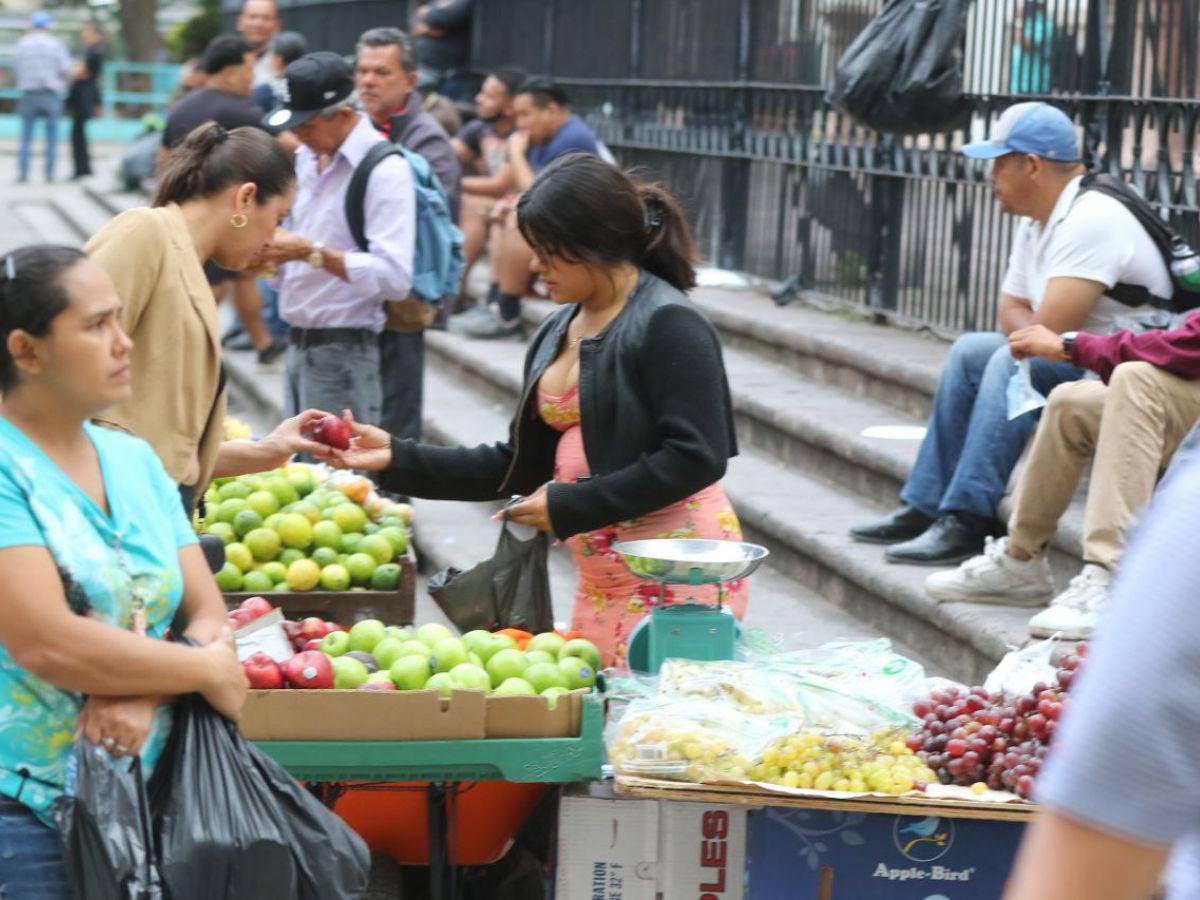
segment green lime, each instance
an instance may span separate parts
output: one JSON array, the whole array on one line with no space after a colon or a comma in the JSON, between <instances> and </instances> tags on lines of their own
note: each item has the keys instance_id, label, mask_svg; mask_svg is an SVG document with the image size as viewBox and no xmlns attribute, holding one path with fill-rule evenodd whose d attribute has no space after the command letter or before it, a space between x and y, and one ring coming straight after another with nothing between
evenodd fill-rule
<instances>
[{"instance_id":1,"label":"green lime","mask_svg":"<svg viewBox=\"0 0 1200 900\"><path fill-rule=\"evenodd\" d=\"M344 533L361 533L363 528L368 522L368 517L362 508L351 502L346 502L334 508L332 519L340 527Z\"/></svg>"},{"instance_id":2,"label":"green lime","mask_svg":"<svg viewBox=\"0 0 1200 900\"><path fill-rule=\"evenodd\" d=\"M286 478L277 475L265 479L263 488L274 496L280 506L297 502L300 498L296 488L291 485Z\"/></svg>"},{"instance_id":3,"label":"green lime","mask_svg":"<svg viewBox=\"0 0 1200 900\"><path fill-rule=\"evenodd\" d=\"M239 591L242 587L243 583L243 578L241 572L232 563L226 562L220 571L216 573L215 580L219 590L226 593Z\"/></svg>"},{"instance_id":4,"label":"green lime","mask_svg":"<svg viewBox=\"0 0 1200 900\"><path fill-rule=\"evenodd\" d=\"M284 545L291 548L306 549L313 541L313 525L306 516L296 513L283 514L274 529L279 535Z\"/></svg>"},{"instance_id":5,"label":"green lime","mask_svg":"<svg viewBox=\"0 0 1200 900\"><path fill-rule=\"evenodd\" d=\"M315 547L329 547L335 550L340 550L343 538L342 530L334 523L330 521L321 521L314 525L312 541Z\"/></svg>"},{"instance_id":6,"label":"green lime","mask_svg":"<svg viewBox=\"0 0 1200 900\"><path fill-rule=\"evenodd\" d=\"M318 547L311 553L311 559L321 568L337 563L339 555L338 551L331 547Z\"/></svg>"},{"instance_id":7,"label":"green lime","mask_svg":"<svg viewBox=\"0 0 1200 900\"><path fill-rule=\"evenodd\" d=\"M392 591L397 590L401 573L401 567L393 563L388 563L377 567L371 577L370 586L372 590Z\"/></svg>"},{"instance_id":8,"label":"green lime","mask_svg":"<svg viewBox=\"0 0 1200 900\"><path fill-rule=\"evenodd\" d=\"M270 577L273 583L284 582L287 576L287 566L281 561L273 561L262 564L261 571Z\"/></svg>"},{"instance_id":9,"label":"green lime","mask_svg":"<svg viewBox=\"0 0 1200 900\"><path fill-rule=\"evenodd\" d=\"M368 536L376 534L380 531L380 526L372 522L368 522L362 529L362 533Z\"/></svg>"},{"instance_id":10,"label":"green lime","mask_svg":"<svg viewBox=\"0 0 1200 900\"><path fill-rule=\"evenodd\" d=\"M358 544L356 552L368 554L373 557L374 561L380 565L391 562L395 559L396 552L392 542L388 537L380 534L365 535Z\"/></svg>"},{"instance_id":11,"label":"green lime","mask_svg":"<svg viewBox=\"0 0 1200 900\"><path fill-rule=\"evenodd\" d=\"M265 518L278 512L283 504L271 493L267 491L256 491L246 498L248 508L258 512L261 517Z\"/></svg>"},{"instance_id":12,"label":"green lime","mask_svg":"<svg viewBox=\"0 0 1200 900\"><path fill-rule=\"evenodd\" d=\"M263 528L258 528L246 534L243 541L256 560L263 562L271 561L278 556L282 548L281 540L276 532Z\"/></svg>"},{"instance_id":13,"label":"green lime","mask_svg":"<svg viewBox=\"0 0 1200 900\"><path fill-rule=\"evenodd\" d=\"M303 551L293 548L285 548L280 554L278 560L286 566L290 566L295 561L306 558Z\"/></svg>"},{"instance_id":14,"label":"green lime","mask_svg":"<svg viewBox=\"0 0 1200 900\"><path fill-rule=\"evenodd\" d=\"M220 486L217 490L217 494L222 501L233 499L246 499L252 492L251 488L243 482L239 481L232 481Z\"/></svg>"},{"instance_id":15,"label":"green lime","mask_svg":"<svg viewBox=\"0 0 1200 900\"><path fill-rule=\"evenodd\" d=\"M233 564L241 572L245 572L251 569L254 563L254 558L249 549L242 543L237 542L226 545L225 552L226 561Z\"/></svg>"},{"instance_id":16,"label":"green lime","mask_svg":"<svg viewBox=\"0 0 1200 900\"><path fill-rule=\"evenodd\" d=\"M349 556L345 567L349 573L353 584L358 585L368 584L377 566L376 560L369 553L354 553Z\"/></svg>"},{"instance_id":17,"label":"green lime","mask_svg":"<svg viewBox=\"0 0 1200 900\"><path fill-rule=\"evenodd\" d=\"M321 587L328 591L338 592L347 590L351 583L350 575L346 567L336 564L325 567L321 572L320 579Z\"/></svg>"},{"instance_id":18,"label":"green lime","mask_svg":"<svg viewBox=\"0 0 1200 900\"><path fill-rule=\"evenodd\" d=\"M251 571L244 575L242 581L242 590L251 593L260 593L272 591L275 582L265 571Z\"/></svg>"},{"instance_id":19,"label":"green lime","mask_svg":"<svg viewBox=\"0 0 1200 900\"><path fill-rule=\"evenodd\" d=\"M232 526L228 523L217 521L206 527L206 533L220 537L224 544L228 545L236 540L236 534Z\"/></svg>"},{"instance_id":20,"label":"green lime","mask_svg":"<svg viewBox=\"0 0 1200 900\"><path fill-rule=\"evenodd\" d=\"M290 593L291 589L285 580L284 582L276 583L273 588L273 592L282 593Z\"/></svg>"},{"instance_id":21,"label":"green lime","mask_svg":"<svg viewBox=\"0 0 1200 900\"><path fill-rule=\"evenodd\" d=\"M358 551L359 545L365 536L358 532L344 533L341 544L342 551L348 554L352 554Z\"/></svg>"},{"instance_id":22,"label":"green lime","mask_svg":"<svg viewBox=\"0 0 1200 900\"><path fill-rule=\"evenodd\" d=\"M408 543L408 530L403 526L387 526L381 529L380 534L388 539L391 543L393 547L395 556L403 555L407 551Z\"/></svg>"},{"instance_id":23,"label":"green lime","mask_svg":"<svg viewBox=\"0 0 1200 900\"><path fill-rule=\"evenodd\" d=\"M244 509L237 513L232 523L234 530L239 537L243 538L250 532L262 527L263 523L262 516L256 511L249 509Z\"/></svg>"},{"instance_id":24,"label":"green lime","mask_svg":"<svg viewBox=\"0 0 1200 900\"><path fill-rule=\"evenodd\" d=\"M246 503L244 499L236 498L223 500L217 510L217 520L231 524L239 513L246 509Z\"/></svg>"}]
</instances>

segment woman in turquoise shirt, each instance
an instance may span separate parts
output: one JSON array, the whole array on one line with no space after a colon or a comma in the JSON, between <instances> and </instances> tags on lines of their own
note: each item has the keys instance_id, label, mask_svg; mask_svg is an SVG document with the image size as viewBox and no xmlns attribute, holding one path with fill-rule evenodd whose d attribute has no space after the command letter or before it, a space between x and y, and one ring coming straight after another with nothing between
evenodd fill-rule
<instances>
[{"instance_id":1,"label":"woman in turquoise shirt","mask_svg":"<svg viewBox=\"0 0 1200 900\"><path fill-rule=\"evenodd\" d=\"M198 691L230 719L239 716L247 687L226 624L225 609L171 482L149 444L126 434L92 425L91 418L130 397L129 340L119 325L120 301L106 272L76 249L37 245L17 250L0 261L0 588L0 892L4 900L59 900L68 896L58 837L49 826L51 806L63 791L65 770L78 731L114 756L140 754L146 769L152 769L170 727L170 701L173 696ZM195 648L164 640L168 629L194 637L203 647Z\"/></svg>"}]
</instances>

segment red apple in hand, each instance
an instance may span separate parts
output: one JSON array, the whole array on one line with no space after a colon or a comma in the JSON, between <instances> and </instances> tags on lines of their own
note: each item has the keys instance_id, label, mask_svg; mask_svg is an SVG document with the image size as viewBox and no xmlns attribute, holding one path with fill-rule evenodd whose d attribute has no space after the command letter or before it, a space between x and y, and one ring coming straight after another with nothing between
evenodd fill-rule
<instances>
[{"instance_id":1,"label":"red apple in hand","mask_svg":"<svg viewBox=\"0 0 1200 900\"><path fill-rule=\"evenodd\" d=\"M349 425L340 418L330 415L326 415L308 428L304 433L305 437L334 448L346 451L350 447L351 431Z\"/></svg>"},{"instance_id":2,"label":"red apple in hand","mask_svg":"<svg viewBox=\"0 0 1200 900\"><path fill-rule=\"evenodd\" d=\"M245 610L251 614L251 619L256 619L271 612L273 608L270 602L263 597L258 596L248 598L241 603L239 608Z\"/></svg>"},{"instance_id":3,"label":"red apple in hand","mask_svg":"<svg viewBox=\"0 0 1200 900\"><path fill-rule=\"evenodd\" d=\"M329 657L318 651L304 651L292 657L284 666L284 673L289 686L298 689L332 689L334 682L333 668Z\"/></svg>"},{"instance_id":4,"label":"red apple in hand","mask_svg":"<svg viewBox=\"0 0 1200 900\"><path fill-rule=\"evenodd\" d=\"M246 659L242 664L249 685L252 689L263 690L280 689L284 687L284 676L278 664L269 656L262 652L257 652Z\"/></svg>"}]
</instances>

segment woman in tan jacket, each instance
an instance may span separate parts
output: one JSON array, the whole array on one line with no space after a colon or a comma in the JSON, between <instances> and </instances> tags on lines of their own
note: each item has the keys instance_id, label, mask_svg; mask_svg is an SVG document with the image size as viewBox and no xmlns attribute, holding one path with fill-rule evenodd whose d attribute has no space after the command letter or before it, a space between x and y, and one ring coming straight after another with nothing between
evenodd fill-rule
<instances>
[{"instance_id":1,"label":"woman in tan jacket","mask_svg":"<svg viewBox=\"0 0 1200 900\"><path fill-rule=\"evenodd\" d=\"M261 440L224 442L225 395L216 305L202 266L209 260L236 272L251 266L290 210L296 185L291 157L272 136L250 127L227 130L212 122L195 129L172 154L161 177L152 208L131 209L117 216L88 242L85 251L109 273L124 304L122 324L132 340L133 399L109 412L105 420L150 442L180 489L186 506L190 509L211 479L276 468L297 453L318 453L322 448L301 436L306 424L323 414L309 411L286 421Z\"/></svg>"}]
</instances>

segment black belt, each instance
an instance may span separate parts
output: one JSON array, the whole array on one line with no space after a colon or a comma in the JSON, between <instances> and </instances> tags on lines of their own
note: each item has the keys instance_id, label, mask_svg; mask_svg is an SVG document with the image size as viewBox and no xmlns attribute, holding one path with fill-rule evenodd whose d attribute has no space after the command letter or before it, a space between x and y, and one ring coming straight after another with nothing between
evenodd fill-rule
<instances>
[{"instance_id":1,"label":"black belt","mask_svg":"<svg viewBox=\"0 0 1200 900\"><path fill-rule=\"evenodd\" d=\"M0 794L0 812L16 812L21 811L26 812L30 812L29 808L24 804L3 794Z\"/></svg>"},{"instance_id":2,"label":"black belt","mask_svg":"<svg viewBox=\"0 0 1200 900\"><path fill-rule=\"evenodd\" d=\"M302 347L338 343L351 343L356 344L378 340L378 335L374 332L367 329L349 328L344 327L308 329L294 327L290 328L290 340L293 346Z\"/></svg>"}]
</instances>

